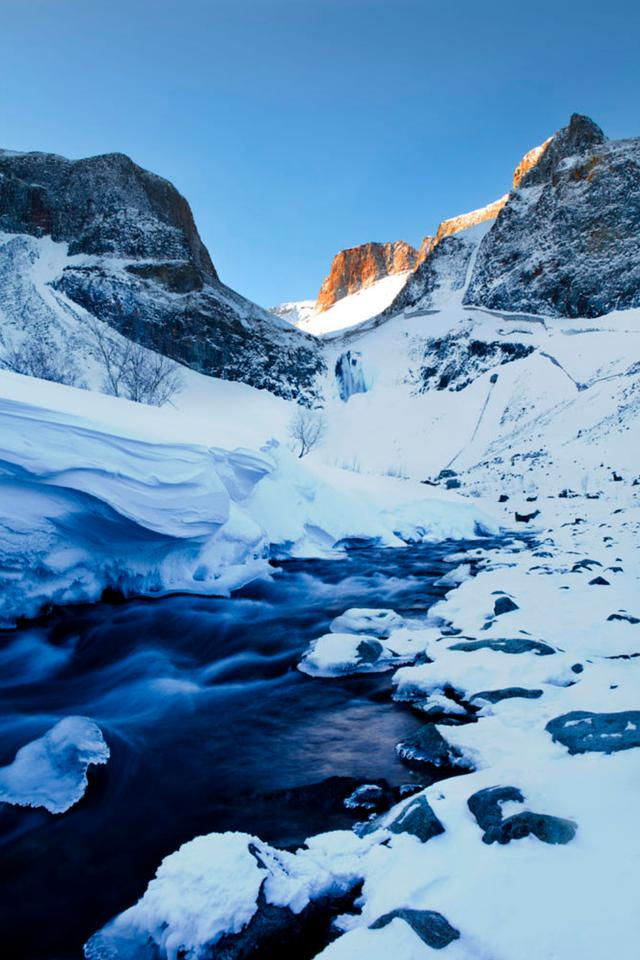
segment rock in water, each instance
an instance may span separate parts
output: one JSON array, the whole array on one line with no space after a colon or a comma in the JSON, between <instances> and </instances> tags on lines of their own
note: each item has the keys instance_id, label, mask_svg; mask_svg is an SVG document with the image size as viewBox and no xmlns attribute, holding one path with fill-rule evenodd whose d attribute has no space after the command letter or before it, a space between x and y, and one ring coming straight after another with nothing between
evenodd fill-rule
<instances>
[{"instance_id":1,"label":"rock in water","mask_svg":"<svg viewBox=\"0 0 640 960\"><path fill-rule=\"evenodd\" d=\"M444 775L453 775L470 771L472 766L455 747L449 744L433 723L429 723L419 729L416 733L397 744L396 750L400 757L410 765L440 773L439 779Z\"/></svg>"}]
</instances>

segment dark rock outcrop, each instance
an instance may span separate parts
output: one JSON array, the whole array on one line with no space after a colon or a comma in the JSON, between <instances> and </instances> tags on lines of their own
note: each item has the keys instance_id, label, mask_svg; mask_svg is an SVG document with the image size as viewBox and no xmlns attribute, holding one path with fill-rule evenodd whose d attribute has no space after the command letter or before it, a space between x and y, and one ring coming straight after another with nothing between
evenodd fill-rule
<instances>
[{"instance_id":1,"label":"dark rock outcrop","mask_svg":"<svg viewBox=\"0 0 640 960\"><path fill-rule=\"evenodd\" d=\"M494 603L494 615L499 616L519 609L518 604L514 602L511 598L505 595L498 597ZM509 653L514 651L505 651Z\"/></svg>"},{"instance_id":2,"label":"dark rock outcrop","mask_svg":"<svg viewBox=\"0 0 640 960\"><path fill-rule=\"evenodd\" d=\"M379 817L356 827L356 832L362 836L369 834L378 829L386 829L395 834L406 833L416 837L423 843L427 842L432 838L445 832L442 825L424 796L417 796L409 803L394 817L385 816Z\"/></svg>"},{"instance_id":3,"label":"dark rock outcrop","mask_svg":"<svg viewBox=\"0 0 640 960\"><path fill-rule=\"evenodd\" d=\"M537 656L544 656L551 655L556 652L552 647L542 641L531 640L526 638L498 638L494 639L463 641L454 644L448 649L465 652L472 652L476 650L487 649L502 653L515 655L525 653L531 653ZM512 607L511 609L517 609L517 607Z\"/></svg>"},{"instance_id":4,"label":"dark rock outcrop","mask_svg":"<svg viewBox=\"0 0 640 960\"><path fill-rule=\"evenodd\" d=\"M470 702L481 700L491 703L497 703L503 700L516 698L533 699L537 699L543 696L543 690L539 689L531 689L519 687L510 687L493 690L476 692L470 699Z\"/></svg>"},{"instance_id":5,"label":"dark rock outcrop","mask_svg":"<svg viewBox=\"0 0 640 960\"><path fill-rule=\"evenodd\" d=\"M382 313L381 317L391 317L402 311L414 311L418 312L436 309L453 293L464 287L471 258L479 242L479 238L462 235L446 234L419 264L395 299Z\"/></svg>"},{"instance_id":6,"label":"dark rock outcrop","mask_svg":"<svg viewBox=\"0 0 640 960\"><path fill-rule=\"evenodd\" d=\"M578 826L572 821L550 815L534 813L526 810L505 818L502 814L502 804L508 802L524 803L525 797L518 788L511 786L485 788L469 797L467 804L483 833L483 842L504 844L533 835L542 842L550 844L566 844L574 838Z\"/></svg>"},{"instance_id":7,"label":"dark rock outcrop","mask_svg":"<svg viewBox=\"0 0 640 960\"><path fill-rule=\"evenodd\" d=\"M49 236L55 241L68 243L68 257L62 270L49 283L60 295L60 311L74 312L81 326L85 310L131 339L202 372L227 379L240 380L287 397L307 398L315 394L314 380L324 367L317 343L222 284L196 228L189 205L171 183L137 166L125 155L113 154L74 161L50 154L0 152L0 231L21 235L30 244L29 256L38 256L30 238ZM15 262L10 271L15 285Z\"/></svg>"},{"instance_id":8,"label":"dark rock outcrop","mask_svg":"<svg viewBox=\"0 0 640 960\"><path fill-rule=\"evenodd\" d=\"M433 949L442 949L461 936L459 931L451 925L443 915L435 911L400 908L389 912L380 917L370 925L370 929L381 929L396 919L400 919L406 922L423 942Z\"/></svg>"},{"instance_id":9,"label":"dark rock outcrop","mask_svg":"<svg viewBox=\"0 0 640 960\"><path fill-rule=\"evenodd\" d=\"M624 309L640 305L640 252L637 240L640 223L640 139L609 141L591 119L574 114L568 125L553 136L537 161L523 176L480 246L465 302L491 308L563 317L596 317L617 308Z\"/></svg>"},{"instance_id":10,"label":"dark rock outcrop","mask_svg":"<svg viewBox=\"0 0 640 960\"><path fill-rule=\"evenodd\" d=\"M597 713L586 711L573 711L555 718L547 723L546 729L551 735L553 740L559 742L568 748L570 754L593 752L611 753L640 746L640 710L629 710L613 713Z\"/></svg>"},{"instance_id":11,"label":"dark rock outcrop","mask_svg":"<svg viewBox=\"0 0 640 960\"><path fill-rule=\"evenodd\" d=\"M469 331L463 329L441 337L431 338L424 341L420 366L415 376L418 392L425 392L431 389L457 391L462 390L477 378L491 369L526 357L534 351L530 345L509 341L486 341L472 337ZM439 255L434 253L434 259Z\"/></svg>"}]
</instances>

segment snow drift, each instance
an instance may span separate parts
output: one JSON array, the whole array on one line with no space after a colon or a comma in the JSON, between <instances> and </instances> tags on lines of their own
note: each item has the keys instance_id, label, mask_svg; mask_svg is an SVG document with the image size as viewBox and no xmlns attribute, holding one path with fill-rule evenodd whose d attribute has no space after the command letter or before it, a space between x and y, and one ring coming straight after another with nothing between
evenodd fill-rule
<instances>
[{"instance_id":1,"label":"snow drift","mask_svg":"<svg viewBox=\"0 0 640 960\"><path fill-rule=\"evenodd\" d=\"M87 768L93 764L104 764L109 760L110 752L100 729L94 721L86 717L72 716L59 721L41 737L23 746L17 753L14 762L0 769L0 801L22 806L43 807L51 813L64 813L82 798L87 786Z\"/></svg>"},{"instance_id":2,"label":"snow drift","mask_svg":"<svg viewBox=\"0 0 640 960\"><path fill-rule=\"evenodd\" d=\"M97 600L107 587L129 595L160 595L175 591L223 595L258 576L269 575L269 555L316 555L331 549L342 540L356 538L394 545L410 540L474 535L478 530L494 530L493 522L482 510L455 497L429 496L423 486L384 478L356 478L336 469L306 468L274 440L260 451L239 448L232 450L203 444L160 441L164 413L119 399L110 399L101 404L102 422L86 417L87 392L31 380L34 403L25 401L25 377L3 374L0 415L0 624L11 625L20 617L35 616L48 605Z\"/></svg>"}]
</instances>

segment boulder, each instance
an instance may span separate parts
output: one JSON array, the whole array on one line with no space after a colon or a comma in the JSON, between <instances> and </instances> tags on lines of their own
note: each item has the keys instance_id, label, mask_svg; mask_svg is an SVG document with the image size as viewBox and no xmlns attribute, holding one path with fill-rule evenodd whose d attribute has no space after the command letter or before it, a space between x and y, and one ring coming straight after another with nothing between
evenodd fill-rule
<instances>
[{"instance_id":1,"label":"boulder","mask_svg":"<svg viewBox=\"0 0 640 960\"><path fill-rule=\"evenodd\" d=\"M640 710L627 710L613 713L598 713L586 711L573 711L553 719L546 725L546 729L551 735L553 740L565 745L571 754L595 752L611 753L640 746Z\"/></svg>"}]
</instances>

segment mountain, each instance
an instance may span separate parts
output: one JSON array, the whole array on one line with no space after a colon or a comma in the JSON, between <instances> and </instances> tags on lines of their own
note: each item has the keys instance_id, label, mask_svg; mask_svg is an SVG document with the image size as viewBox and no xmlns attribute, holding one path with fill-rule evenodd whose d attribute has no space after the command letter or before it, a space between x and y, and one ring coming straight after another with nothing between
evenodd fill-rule
<instances>
[{"instance_id":1,"label":"mountain","mask_svg":"<svg viewBox=\"0 0 640 960\"><path fill-rule=\"evenodd\" d=\"M390 275L403 274L413 269L417 263L418 252L404 240L384 243L371 242L341 251L334 257L329 274L323 282L316 303L316 309L320 312L326 311L339 300L355 293Z\"/></svg>"},{"instance_id":2,"label":"mountain","mask_svg":"<svg viewBox=\"0 0 640 960\"><path fill-rule=\"evenodd\" d=\"M493 308L563 317L597 317L617 308L624 309L640 305L640 253L637 240L640 227L640 139L610 141L592 120L574 113L568 125L552 137L538 161L525 172L480 248L465 302Z\"/></svg>"},{"instance_id":3,"label":"mountain","mask_svg":"<svg viewBox=\"0 0 640 960\"><path fill-rule=\"evenodd\" d=\"M514 171L511 193L475 211L442 221L434 238L425 237L414 269L394 299L378 314L368 318L368 326L377 326L404 310L428 312L441 309L459 289L465 288L463 305L552 317L598 317L616 309L626 309L640 305L640 251L637 240L640 223L640 139L610 141L592 120L574 113L568 125L525 155Z\"/></svg>"},{"instance_id":4,"label":"mountain","mask_svg":"<svg viewBox=\"0 0 640 960\"><path fill-rule=\"evenodd\" d=\"M286 397L311 396L323 363L315 341L223 285L196 228L189 205L171 183L141 168L123 154L112 154L73 161L52 154L0 151L0 282L1 326L4 338L58 334L61 339L70 328L80 338L90 316L103 321L127 337L203 373L252 384Z\"/></svg>"},{"instance_id":5,"label":"mountain","mask_svg":"<svg viewBox=\"0 0 640 960\"><path fill-rule=\"evenodd\" d=\"M316 336L320 336L347 328L383 311L394 299L419 261L422 253L403 241L384 243L373 242L340 251L333 259L329 273L323 282L317 300L308 300L285 302L271 309L272 314L289 322L301 330Z\"/></svg>"},{"instance_id":6,"label":"mountain","mask_svg":"<svg viewBox=\"0 0 640 960\"><path fill-rule=\"evenodd\" d=\"M635 361L640 343L640 254L632 244L630 223L636 215L637 189L631 182L640 141L608 142L592 121L573 116L568 126L523 158L514 175L514 185L506 200L458 219L459 231L445 229L389 307L359 324L324 338L328 370L324 394L331 398L328 444L334 461L369 471L435 479L442 469L459 471L463 490L488 495L497 481L522 492L529 485L556 495L564 488L597 490L615 475L637 478L637 458L628 438L637 432L640 413L640 365ZM546 266L535 280L521 277L515 255L512 268L506 254L520 248L536 252ZM547 199L539 211L520 220L519 215L532 195ZM592 301L579 299L592 275L601 279ZM590 239L586 228L601 216L601 229ZM628 284L626 301L619 295L623 278ZM552 298L555 291L566 291L567 299ZM605 312L601 321L594 316L595 308ZM583 251L589 241L590 260ZM578 222L585 230L575 235Z\"/></svg>"},{"instance_id":7,"label":"mountain","mask_svg":"<svg viewBox=\"0 0 640 960\"><path fill-rule=\"evenodd\" d=\"M317 301L300 301L282 304L271 311L275 314L286 319L300 329L318 335L325 335L349 328L377 315L384 317L393 315L397 310L415 307L431 309L464 283L470 258L487 229L454 241L449 240L480 225L494 221L509 199L506 195L484 206L441 221L434 236L425 235L417 251L403 240L390 243L368 243L341 251L334 257L329 274L324 280ZM515 170L512 183L513 189L518 187L522 179L539 161L550 142L551 138L524 155Z\"/></svg>"}]
</instances>

